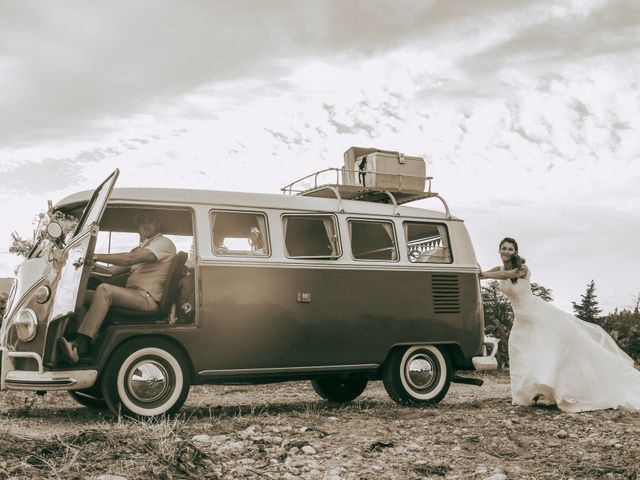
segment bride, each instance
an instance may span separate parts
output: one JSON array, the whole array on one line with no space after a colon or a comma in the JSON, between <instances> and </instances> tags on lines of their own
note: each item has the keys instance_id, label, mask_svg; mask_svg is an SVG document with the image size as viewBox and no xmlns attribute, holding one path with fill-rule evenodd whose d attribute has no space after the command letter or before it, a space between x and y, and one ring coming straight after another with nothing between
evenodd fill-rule
<instances>
[{"instance_id":1,"label":"bride","mask_svg":"<svg viewBox=\"0 0 640 480\"><path fill-rule=\"evenodd\" d=\"M519 256L517 242L511 238L504 238L499 245L499 252L503 265L480 273L480 278L499 280L499 288L510 300L515 316L508 343L512 400L513 405L556 404L562 411L577 412L613 408L640 410L640 371L634 369L632 360L601 327L581 320L532 294L530 280L530 272L523 258Z\"/></svg>"}]
</instances>

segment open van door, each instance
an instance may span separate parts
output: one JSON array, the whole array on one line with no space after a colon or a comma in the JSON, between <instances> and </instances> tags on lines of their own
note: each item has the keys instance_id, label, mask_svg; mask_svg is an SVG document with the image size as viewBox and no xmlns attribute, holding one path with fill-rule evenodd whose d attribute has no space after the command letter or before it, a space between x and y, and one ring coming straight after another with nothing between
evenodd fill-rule
<instances>
[{"instance_id":1,"label":"open van door","mask_svg":"<svg viewBox=\"0 0 640 480\"><path fill-rule=\"evenodd\" d=\"M119 174L119 170L117 168L94 192L83 212L82 216L72 237L62 254L62 264L58 282L56 287L51 316L51 320L55 320L75 312L77 308L82 305L85 289L90 271L85 266L87 256L93 253L99 229L98 225Z\"/></svg>"}]
</instances>

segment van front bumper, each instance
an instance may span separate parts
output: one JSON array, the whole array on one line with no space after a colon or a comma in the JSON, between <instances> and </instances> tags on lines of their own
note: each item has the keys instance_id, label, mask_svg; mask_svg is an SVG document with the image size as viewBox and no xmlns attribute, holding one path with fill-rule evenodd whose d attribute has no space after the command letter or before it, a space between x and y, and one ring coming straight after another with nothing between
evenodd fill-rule
<instances>
[{"instance_id":1,"label":"van front bumper","mask_svg":"<svg viewBox=\"0 0 640 480\"><path fill-rule=\"evenodd\" d=\"M38 372L28 371L14 370L8 372L4 380L5 387L9 390L30 390L41 391L72 390L88 388L95 384L97 377L97 370L79 370Z\"/></svg>"},{"instance_id":2,"label":"van front bumper","mask_svg":"<svg viewBox=\"0 0 640 480\"><path fill-rule=\"evenodd\" d=\"M9 352L5 350L0 350L0 369L1 373L0 382L0 390L22 390L41 391L74 390L89 388L94 385L97 379L97 370L88 369L74 370L45 371L41 356L33 352ZM33 358L37 363L39 371L15 370L13 358Z\"/></svg>"}]
</instances>

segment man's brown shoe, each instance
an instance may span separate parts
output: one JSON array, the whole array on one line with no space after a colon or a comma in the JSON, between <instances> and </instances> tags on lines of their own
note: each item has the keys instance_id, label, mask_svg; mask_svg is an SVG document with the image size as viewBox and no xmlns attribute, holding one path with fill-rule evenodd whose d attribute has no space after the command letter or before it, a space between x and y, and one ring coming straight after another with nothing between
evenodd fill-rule
<instances>
[{"instance_id":1,"label":"man's brown shoe","mask_svg":"<svg viewBox=\"0 0 640 480\"><path fill-rule=\"evenodd\" d=\"M58 348L67 361L72 364L76 364L79 360L79 356L76 343L75 341L70 341L63 337L58 339Z\"/></svg>"}]
</instances>

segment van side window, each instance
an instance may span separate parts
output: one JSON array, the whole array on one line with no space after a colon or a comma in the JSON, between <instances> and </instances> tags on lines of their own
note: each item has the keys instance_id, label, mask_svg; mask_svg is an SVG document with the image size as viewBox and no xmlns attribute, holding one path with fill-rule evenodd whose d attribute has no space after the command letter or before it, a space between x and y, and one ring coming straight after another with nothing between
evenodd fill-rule
<instances>
[{"instance_id":1,"label":"van side window","mask_svg":"<svg viewBox=\"0 0 640 480\"><path fill-rule=\"evenodd\" d=\"M213 211L211 215L212 235L212 250L215 255L224 256L268 256L270 252L266 218L264 214L256 213Z\"/></svg>"},{"instance_id":2,"label":"van side window","mask_svg":"<svg viewBox=\"0 0 640 480\"><path fill-rule=\"evenodd\" d=\"M286 215L282 217L284 231L286 256L294 258L319 259L333 259L340 257L340 248L337 233L335 216L329 215Z\"/></svg>"},{"instance_id":3,"label":"van side window","mask_svg":"<svg viewBox=\"0 0 640 480\"><path fill-rule=\"evenodd\" d=\"M446 227L442 224L411 222L404 222L405 237L407 241L407 249L409 260L413 263L451 263L452 259L451 250Z\"/></svg>"},{"instance_id":4,"label":"van side window","mask_svg":"<svg viewBox=\"0 0 640 480\"><path fill-rule=\"evenodd\" d=\"M398 255L394 232L393 222L383 221L349 220L348 222L351 241L352 254L354 259L365 260L380 260L397 261Z\"/></svg>"},{"instance_id":5,"label":"van side window","mask_svg":"<svg viewBox=\"0 0 640 480\"><path fill-rule=\"evenodd\" d=\"M140 210L132 207L110 207L106 209L102 219L93 253L109 253L127 251L140 243L140 238L135 221L136 216ZM191 252L193 248L192 212L176 209L159 209L153 209L156 216L160 217L160 228L163 235L171 240L176 247L177 251Z\"/></svg>"}]
</instances>

